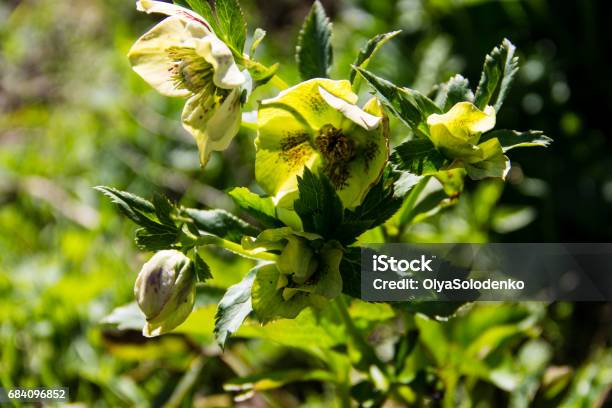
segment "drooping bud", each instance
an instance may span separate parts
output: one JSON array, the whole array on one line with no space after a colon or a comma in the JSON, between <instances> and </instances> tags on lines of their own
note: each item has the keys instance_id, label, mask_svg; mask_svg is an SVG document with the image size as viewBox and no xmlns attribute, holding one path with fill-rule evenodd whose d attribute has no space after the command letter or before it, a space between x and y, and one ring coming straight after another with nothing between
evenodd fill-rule
<instances>
[{"instance_id":1,"label":"drooping bud","mask_svg":"<svg viewBox=\"0 0 612 408\"><path fill-rule=\"evenodd\" d=\"M138 304L148 321L143 329L143 335L147 337L154 337L168 332L180 325L191 313L195 300L195 288L196 278L194 269L190 259L180 252L175 250L164 250L158 252L147 262L143 266L135 282L134 293Z\"/></svg>"}]
</instances>

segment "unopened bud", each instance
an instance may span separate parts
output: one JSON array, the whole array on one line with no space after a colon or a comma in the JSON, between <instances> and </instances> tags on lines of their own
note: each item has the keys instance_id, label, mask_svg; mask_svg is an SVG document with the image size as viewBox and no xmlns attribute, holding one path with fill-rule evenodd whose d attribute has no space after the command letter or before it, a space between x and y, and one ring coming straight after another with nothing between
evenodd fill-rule
<instances>
[{"instance_id":1,"label":"unopened bud","mask_svg":"<svg viewBox=\"0 0 612 408\"><path fill-rule=\"evenodd\" d=\"M292 280L297 283L302 284L306 282L313 274L316 270L318 264L313 250L309 246L306 239L295 236L288 236L288 241L285 247L282 251L277 261L277 265L281 273L287 275L292 275Z\"/></svg>"},{"instance_id":2,"label":"unopened bud","mask_svg":"<svg viewBox=\"0 0 612 408\"><path fill-rule=\"evenodd\" d=\"M147 262L143 266L135 282L134 291L137 302L140 308L145 315L147 321L142 333L147 337L154 337L170 331L185 321L191 312L195 301L195 285L196 281L195 272L191 260L182 253L175 250L163 250L158 252Z\"/></svg>"}]
</instances>

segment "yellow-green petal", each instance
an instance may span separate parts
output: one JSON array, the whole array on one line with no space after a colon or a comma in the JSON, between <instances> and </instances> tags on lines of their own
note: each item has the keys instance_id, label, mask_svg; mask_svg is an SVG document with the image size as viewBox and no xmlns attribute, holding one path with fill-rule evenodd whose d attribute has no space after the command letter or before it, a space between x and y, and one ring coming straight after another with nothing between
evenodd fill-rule
<instances>
[{"instance_id":1,"label":"yellow-green petal","mask_svg":"<svg viewBox=\"0 0 612 408\"><path fill-rule=\"evenodd\" d=\"M160 93L167 96L185 97L191 93L188 89L178 86L177 82L170 70L173 66L173 62L167 50L171 47L181 46L187 48L194 48L197 36L205 35L204 31L198 26L177 17L171 17L165 19L139 38L134 44L128 53L128 57L134 71L139 74L142 78Z\"/></svg>"},{"instance_id":2,"label":"yellow-green petal","mask_svg":"<svg viewBox=\"0 0 612 408\"><path fill-rule=\"evenodd\" d=\"M367 131L361 127L354 127L350 132L350 137L358 143L358 151L354 158L347 163L347 177L342 186L336 186L339 197L346 208L354 208L360 204L371 187L379 180L388 159L389 151L388 143L389 137L389 131L388 120L384 115L380 102L375 98L371 98L364 107L365 112L381 119L380 125L373 131Z\"/></svg>"},{"instance_id":3,"label":"yellow-green petal","mask_svg":"<svg viewBox=\"0 0 612 408\"><path fill-rule=\"evenodd\" d=\"M280 93L277 97L263 101L258 112L258 136L256 140L257 153L255 170L257 180L268 193L272 195L277 204L283 202L287 208L291 207L297 191L297 176L302 176L305 166L314 171L322 171L329 177L346 207L350 208L359 204L369 189L377 180L388 157L388 125L377 100L373 99L362 109L356 106L357 96L353 93L349 82L324 79L314 79L302 83Z\"/></svg>"},{"instance_id":4,"label":"yellow-green petal","mask_svg":"<svg viewBox=\"0 0 612 408\"><path fill-rule=\"evenodd\" d=\"M511 167L509 158L504 153L501 145L497 139L490 139L485 142L477 146L482 153L482 159L478 160L472 160L466 163L466 169L469 176L475 180L492 177L505 179Z\"/></svg>"},{"instance_id":5,"label":"yellow-green petal","mask_svg":"<svg viewBox=\"0 0 612 408\"><path fill-rule=\"evenodd\" d=\"M184 108L182 116L183 127L194 136L199 150L200 160L202 166L206 165L212 151L218 151L225 150L239 130L241 118L240 99L240 95L239 90L232 90L219 105L216 96L204 93L192 96L187 102Z\"/></svg>"},{"instance_id":6,"label":"yellow-green petal","mask_svg":"<svg viewBox=\"0 0 612 408\"><path fill-rule=\"evenodd\" d=\"M358 97L352 91L350 82L345 80L339 81L317 78L303 82L280 93L277 97L265 100L261 102L258 120L260 127L265 126L268 121L276 116L279 110L287 112L291 112L291 116L297 121L303 123L305 127L316 130L327 124L340 125L343 115L327 103L318 90L322 86L327 92L352 104L356 104Z\"/></svg>"},{"instance_id":7,"label":"yellow-green petal","mask_svg":"<svg viewBox=\"0 0 612 408\"><path fill-rule=\"evenodd\" d=\"M491 129L495 126L496 116L494 108L488 105L483 112L470 102L461 102L456 104L446 114L433 114L428 117L427 121L430 132L429 138L435 146L447 155L454 158L467 157L474 155L476 149L474 145L477 144L481 134Z\"/></svg>"},{"instance_id":8,"label":"yellow-green petal","mask_svg":"<svg viewBox=\"0 0 612 408\"><path fill-rule=\"evenodd\" d=\"M220 88L226 89L230 89L239 87L245 83L246 78L240 71L234 60L233 55L228 46L213 34L197 42L196 49L197 53L203 57L208 63L212 65L214 71L213 80L215 85Z\"/></svg>"},{"instance_id":9,"label":"yellow-green petal","mask_svg":"<svg viewBox=\"0 0 612 408\"><path fill-rule=\"evenodd\" d=\"M213 33L210 25L203 17L191 10L171 3L159 1L147 0L138 0L136 6L138 11L142 11L148 14L155 13L178 17L188 22L195 22L202 26L209 32Z\"/></svg>"}]
</instances>

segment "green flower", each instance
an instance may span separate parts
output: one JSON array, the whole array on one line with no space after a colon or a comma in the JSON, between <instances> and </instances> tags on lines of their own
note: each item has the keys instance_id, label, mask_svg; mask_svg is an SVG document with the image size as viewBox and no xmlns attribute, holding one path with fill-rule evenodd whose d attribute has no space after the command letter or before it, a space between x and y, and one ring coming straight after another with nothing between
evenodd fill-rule
<instances>
[{"instance_id":1,"label":"green flower","mask_svg":"<svg viewBox=\"0 0 612 408\"><path fill-rule=\"evenodd\" d=\"M492 138L478 144L482 134L490 130L495 126L496 118L496 112L492 106L487 106L483 112L469 102L461 102L456 104L446 114L432 114L427 119L430 132L429 137L432 143L446 156L455 160L451 167L464 168L472 179L480 179L490 177L498 177L505 178L510 168L510 161L504 153L502 146L497 138Z\"/></svg>"},{"instance_id":2,"label":"green flower","mask_svg":"<svg viewBox=\"0 0 612 408\"><path fill-rule=\"evenodd\" d=\"M160 13L170 16L163 20L137 40L128 54L132 67L142 78L163 95L188 98L182 114L182 125L195 137L200 153L200 161L204 166L213 150L225 150L240 128L241 116L240 104L242 87L248 81L236 65L231 51L226 44L217 37L206 20L192 11L174 4L157 1L141 0L137 2L137 9L149 13Z\"/></svg>"},{"instance_id":3,"label":"green flower","mask_svg":"<svg viewBox=\"0 0 612 408\"><path fill-rule=\"evenodd\" d=\"M175 250L163 250L158 252L147 262L143 266L137 277L134 288L134 292L138 305L148 321L143 329L143 335L147 337L153 337L169 332L186 320L193 308L195 300L195 288L196 278L194 269L190 259L180 252Z\"/></svg>"},{"instance_id":4,"label":"green flower","mask_svg":"<svg viewBox=\"0 0 612 408\"><path fill-rule=\"evenodd\" d=\"M280 253L276 262L262 267L257 273L252 289L252 297L253 309L261 321L268 321L278 318L294 318L305 308L311 306L319 307L340 294L342 289L342 280L339 268L343 253L342 247L335 241L324 243L319 235L294 231L289 227L263 231L257 238L245 237L241 245L247 249L275 250Z\"/></svg>"},{"instance_id":5,"label":"green flower","mask_svg":"<svg viewBox=\"0 0 612 408\"><path fill-rule=\"evenodd\" d=\"M369 189L379 179L388 157L388 124L378 100L373 97L362 109L355 105L358 98L352 91L349 81L337 81L326 79L312 79L281 92L277 97L262 101L258 113L258 128L256 162L255 168L257 181L274 199L280 207L290 207L297 193L297 176L302 174L305 167L325 173L336 189L345 207L352 208L360 204Z\"/></svg>"}]
</instances>

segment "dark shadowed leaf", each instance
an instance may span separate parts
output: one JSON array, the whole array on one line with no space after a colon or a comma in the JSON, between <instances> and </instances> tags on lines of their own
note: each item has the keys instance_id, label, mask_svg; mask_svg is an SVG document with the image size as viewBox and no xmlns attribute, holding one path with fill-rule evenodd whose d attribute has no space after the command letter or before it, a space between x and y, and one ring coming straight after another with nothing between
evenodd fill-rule
<instances>
[{"instance_id":1,"label":"dark shadowed leaf","mask_svg":"<svg viewBox=\"0 0 612 408\"><path fill-rule=\"evenodd\" d=\"M391 155L391 162L395 165L397 169L419 175L427 175L437 172L445 164L446 159L435 147L429 139L421 138L406 141L398 146Z\"/></svg>"},{"instance_id":2,"label":"dark shadowed leaf","mask_svg":"<svg viewBox=\"0 0 612 408\"><path fill-rule=\"evenodd\" d=\"M213 277L209 266L199 255L195 250L194 253L194 257L193 262L196 275L198 281L202 283L209 279Z\"/></svg>"},{"instance_id":3,"label":"dark shadowed leaf","mask_svg":"<svg viewBox=\"0 0 612 408\"><path fill-rule=\"evenodd\" d=\"M333 236L334 226L341 225L343 220L343 207L341 201L328 178L324 175L315 175L306 167L302 176L298 178L299 197L294 204L294 209L301 219L305 231L319 234L325 238L329 238Z\"/></svg>"},{"instance_id":4,"label":"dark shadowed leaf","mask_svg":"<svg viewBox=\"0 0 612 408\"><path fill-rule=\"evenodd\" d=\"M240 242L243 235L256 236L258 232L256 228L228 212L220 209L208 210L201 210L188 208L184 210L187 215L192 218L196 227L201 231L235 242Z\"/></svg>"},{"instance_id":5,"label":"dark shadowed leaf","mask_svg":"<svg viewBox=\"0 0 612 408\"><path fill-rule=\"evenodd\" d=\"M401 207L402 199L395 196L393 185L393 181L391 177L390 172L386 172L385 176L381 178L375 186L371 188L365 197L362 203L353 210L345 210L343 222L335 234L335 238L343 244L348 245L354 242L363 233L383 223L392 216Z\"/></svg>"}]
</instances>

